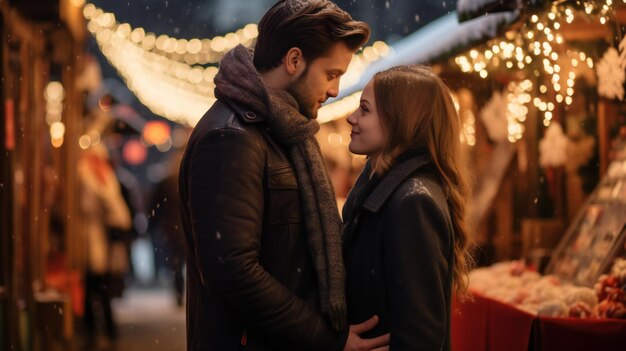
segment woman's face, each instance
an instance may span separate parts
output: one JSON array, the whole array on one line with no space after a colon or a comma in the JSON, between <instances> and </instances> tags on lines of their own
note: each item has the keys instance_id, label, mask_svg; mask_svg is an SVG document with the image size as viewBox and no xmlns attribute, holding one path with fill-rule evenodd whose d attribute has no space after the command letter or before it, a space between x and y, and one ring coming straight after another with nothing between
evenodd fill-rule
<instances>
[{"instance_id":1,"label":"woman's face","mask_svg":"<svg viewBox=\"0 0 626 351\"><path fill-rule=\"evenodd\" d=\"M352 126L351 137L351 141L349 147L350 152L361 155L376 156L382 152L384 145L384 136L377 110L374 94L374 90L373 81L370 81L362 92L359 108L347 118L347 122Z\"/></svg>"}]
</instances>

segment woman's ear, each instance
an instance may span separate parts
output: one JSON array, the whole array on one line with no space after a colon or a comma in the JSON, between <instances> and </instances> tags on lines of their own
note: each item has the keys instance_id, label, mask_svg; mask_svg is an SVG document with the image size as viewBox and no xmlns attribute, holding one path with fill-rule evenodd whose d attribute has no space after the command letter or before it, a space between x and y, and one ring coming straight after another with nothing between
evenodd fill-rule
<instances>
[{"instance_id":1,"label":"woman's ear","mask_svg":"<svg viewBox=\"0 0 626 351\"><path fill-rule=\"evenodd\" d=\"M291 75L295 75L304 70L306 63L303 56L301 49L296 47L289 49L289 50L285 56L284 62L287 73Z\"/></svg>"}]
</instances>

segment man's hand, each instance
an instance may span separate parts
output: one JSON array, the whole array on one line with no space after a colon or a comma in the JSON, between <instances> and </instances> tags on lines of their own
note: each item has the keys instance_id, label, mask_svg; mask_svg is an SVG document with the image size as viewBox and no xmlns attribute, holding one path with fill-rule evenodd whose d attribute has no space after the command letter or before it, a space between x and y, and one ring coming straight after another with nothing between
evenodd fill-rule
<instances>
[{"instance_id":1,"label":"man's hand","mask_svg":"<svg viewBox=\"0 0 626 351\"><path fill-rule=\"evenodd\" d=\"M362 339L359 335L374 328L380 319L376 316L373 317L362 323L350 326L349 335L345 346L344 347L344 351L385 351L389 350L390 333L371 339Z\"/></svg>"}]
</instances>

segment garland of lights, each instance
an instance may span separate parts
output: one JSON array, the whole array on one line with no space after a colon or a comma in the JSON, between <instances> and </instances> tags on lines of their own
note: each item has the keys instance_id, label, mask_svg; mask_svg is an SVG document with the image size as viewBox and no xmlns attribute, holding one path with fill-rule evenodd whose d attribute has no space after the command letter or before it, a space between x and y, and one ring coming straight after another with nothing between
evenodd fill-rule
<instances>
[{"instance_id":1,"label":"garland of lights","mask_svg":"<svg viewBox=\"0 0 626 351\"><path fill-rule=\"evenodd\" d=\"M567 106L573 102L574 86L577 71L584 65L593 68L594 60L585 53L567 49L560 31L563 22L572 23L576 16L586 16L603 24L607 23L608 19L612 14L612 0L603 1L570 1L549 4L547 8L536 9L518 29L507 32L504 39L491 40L481 48L476 48L456 57L454 61L463 73L476 73L484 80L491 73L503 70L518 71L528 77L521 84L509 87L508 91L509 108L516 117L509 119L509 141L514 142L521 138L523 131L523 123L528 112L527 106L531 103L543 113L543 123L546 128L550 125L556 105L564 102ZM532 89L531 77L536 82L540 94L531 100L528 94ZM541 81L543 77L549 77L549 83Z\"/></svg>"},{"instance_id":2,"label":"garland of lights","mask_svg":"<svg viewBox=\"0 0 626 351\"><path fill-rule=\"evenodd\" d=\"M179 39L147 32L142 27L133 28L129 23L118 23L113 13L106 12L92 4L86 4L83 10L89 32L94 36L102 53L125 81L130 90L154 113L179 123L194 126L215 101L213 80L218 70L214 65L227 52L239 44L249 47L253 46L258 35L256 24L249 24L235 32L209 39ZM371 63L391 54L391 49L383 42L377 41L354 56L346 73L342 78L340 89L358 82L361 74ZM320 124L343 116L353 109L355 97L358 105L358 93L350 98L324 106L320 111Z\"/></svg>"}]
</instances>

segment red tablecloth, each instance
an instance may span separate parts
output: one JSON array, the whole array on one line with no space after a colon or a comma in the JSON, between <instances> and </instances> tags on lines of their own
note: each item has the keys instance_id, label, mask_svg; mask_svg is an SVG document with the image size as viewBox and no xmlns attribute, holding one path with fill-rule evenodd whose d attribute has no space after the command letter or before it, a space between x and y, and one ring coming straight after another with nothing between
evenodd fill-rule
<instances>
[{"instance_id":1,"label":"red tablecloth","mask_svg":"<svg viewBox=\"0 0 626 351\"><path fill-rule=\"evenodd\" d=\"M548 318L532 315L509 305L475 294L473 301L462 302L454 301L451 325L451 342L453 351L481 351L485 350L496 351L516 351L539 350L543 351L562 350L626 350L626 320L591 320L567 318Z\"/></svg>"}]
</instances>

